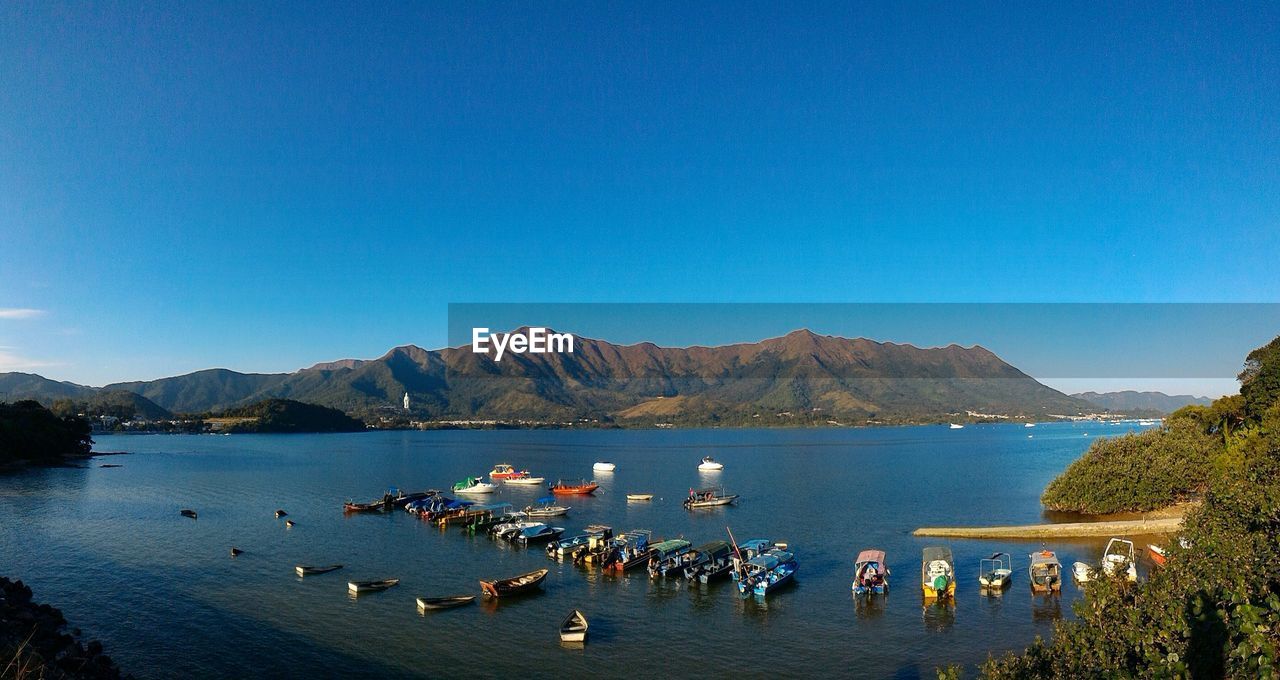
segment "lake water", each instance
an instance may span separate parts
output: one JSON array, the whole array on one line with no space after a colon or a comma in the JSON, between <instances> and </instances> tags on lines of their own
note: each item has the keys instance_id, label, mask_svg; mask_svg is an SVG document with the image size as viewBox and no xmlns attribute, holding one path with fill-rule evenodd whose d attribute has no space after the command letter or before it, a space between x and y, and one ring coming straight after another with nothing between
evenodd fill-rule
<instances>
[{"instance_id":1,"label":"lake water","mask_svg":"<svg viewBox=\"0 0 1280 680\"><path fill-rule=\"evenodd\" d=\"M90 468L32 470L0 477L0 574L22 579L90 636L100 638L123 668L142 678L194 677L408 675L552 676L557 675L832 675L932 677L936 666L954 661L972 665L1046 635L1080 595L1071 582L1057 599L1031 595L1024 571L1036 542L916 539L909 532L919 526L1033 523L1044 519L1038 497L1045 484L1099 436L1118 434L1135 426L1091 423L859 429L377 432L339 435L100 436L95 449L134 454L94 460ZM619 578L548 560L540 548L527 551L427 524L407 514L343 516L341 501L373 499L392 485L407 490L443 487L507 461L546 477L591 477L594 460L615 461L618 471L593 475L602 486L595 497L571 498L572 513L553 524L575 531L593 522L701 542L725 538L728 525L739 540L760 537L789 541L800 563L796 584L762 601L741 598L730 581L691 588L679 580L651 581L642 569ZM413 598L479 592L477 579L511 576L545 566L552 570L540 595L419 616ZM954 607L923 607L918 583L921 548L940 543L953 547L959 579ZM870 606L856 605L850 593L853 556L866 546L886 549L893 574L891 593ZM1015 582L1001 597L981 596L977 583L978 561L996 550L1015 554ZM679 505L688 488L712 484L742 495L737 506L690 513ZM563 648L557 638L558 623L572 607L585 611L592 625L586 648ZM348 579L400 577L398 588L354 599L345 592ZM1052 543L1064 563L1097 557L1105 540ZM523 506L544 493L540 488L506 487L491 499ZM345 563L339 572L299 580L293 565ZM727 466L721 473L698 473L695 465L709 453ZM627 503L626 492L654 492L652 503ZM185 506L199 510L195 521L178 516ZM293 530L272 514L286 508ZM231 545L246 551L233 560Z\"/></svg>"}]
</instances>

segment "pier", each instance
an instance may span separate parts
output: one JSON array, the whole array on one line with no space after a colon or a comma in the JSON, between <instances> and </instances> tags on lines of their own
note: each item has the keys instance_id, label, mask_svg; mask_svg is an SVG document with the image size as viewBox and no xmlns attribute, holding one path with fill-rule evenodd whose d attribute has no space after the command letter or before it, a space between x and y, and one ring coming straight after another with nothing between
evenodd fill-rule
<instances>
[{"instance_id":1,"label":"pier","mask_svg":"<svg viewBox=\"0 0 1280 680\"><path fill-rule=\"evenodd\" d=\"M1182 517L1161 517L1163 518L1091 522L1058 523L991 527L931 527L919 528L911 533L915 536L981 539L1014 538L1036 539L1053 538L1090 537L1175 533L1182 527Z\"/></svg>"}]
</instances>

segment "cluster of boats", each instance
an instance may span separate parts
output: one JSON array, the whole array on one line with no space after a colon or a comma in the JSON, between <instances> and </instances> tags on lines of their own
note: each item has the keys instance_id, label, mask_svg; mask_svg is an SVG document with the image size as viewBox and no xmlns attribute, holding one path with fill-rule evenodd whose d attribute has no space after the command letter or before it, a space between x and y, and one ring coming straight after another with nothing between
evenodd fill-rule
<instances>
[{"instance_id":1,"label":"cluster of boats","mask_svg":"<svg viewBox=\"0 0 1280 680\"><path fill-rule=\"evenodd\" d=\"M1114 538L1108 542L1098 567L1081 562L1073 563L1072 576L1079 584L1095 579L1099 573L1109 578L1120 578L1129 582L1136 582L1138 578L1134 543L1126 539ZM949 547L932 546L922 549L920 586L925 600L943 599L954 597L957 581L954 557ZM884 550L870 549L861 551L855 560L852 590L855 595L882 594L888 591L890 574ZM1037 593L1060 593L1064 576L1063 567L1054 550L1042 549L1028 555L1027 573L1031 590ZM1013 558L1009 553L999 552L979 561L978 582L983 593L997 594L1009 586L1014 576ZM1155 565L1164 566L1165 551L1151 544L1148 548Z\"/></svg>"}]
</instances>

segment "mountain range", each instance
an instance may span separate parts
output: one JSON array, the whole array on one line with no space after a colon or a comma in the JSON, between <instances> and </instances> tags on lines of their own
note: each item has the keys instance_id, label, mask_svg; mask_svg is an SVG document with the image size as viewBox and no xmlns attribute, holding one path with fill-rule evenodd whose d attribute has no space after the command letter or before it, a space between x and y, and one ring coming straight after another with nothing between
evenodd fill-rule
<instances>
[{"instance_id":1,"label":"mountain range","mask_svg":"<svg viewBox=\"0 0 1280 680\"><path fill-rule=\"evenodd\" d=\"M22 373L0 374L0 399L85 399L103 392L128 392L172 413L200 413L240 406L271 398L285 398L337 408L360 416L410 416L417 419L561 421L585 419L626 423L743 424L784 419L866 421L944 420L966 417L966 412L1032 417L1097 411L1091 402L1050 389L980 346L932 348L823 335L800 329L779 338L713 347L670 348L648 343L622 345L577 336L573 353L507 355L499 362L466 346L429 351L412 345L394 348L378 359L330 361L289 373L257 374L214 369L155 380L119 383L93 388ZM411 410L403 412L401 398L409 393Z\"/></svg>"},{"instance_id":2,"label":"mountain range","mask_svg":"<svg viewBox=\"0 0 1280 680\"><path fill-rule=\"evenodd\" d=\"M1194 404L1207 406L1213 402L1210 398L1187 395L1170 395L1155 391L1138 391L1129 390L1102 393L1094 392L1077 393L1072 396L1112 411L1140 414L1144 412L1161 415L1165 415L1185 406Z\"/></svg>"}]
</instances>

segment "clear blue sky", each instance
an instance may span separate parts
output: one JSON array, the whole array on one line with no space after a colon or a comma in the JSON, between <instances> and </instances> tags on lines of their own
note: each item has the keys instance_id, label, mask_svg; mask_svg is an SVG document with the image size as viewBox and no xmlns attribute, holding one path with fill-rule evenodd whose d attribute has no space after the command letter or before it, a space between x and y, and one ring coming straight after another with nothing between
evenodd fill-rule
<instances>
[{"instance_id":1,"label":"clear blue sky","mask_svg":"<svg viewBox=\"0 0 1280 680\"><path fill-rule=\"evenodd\" d=\"M213 366L262 371L291 370L323 359L376 356L396 344L443 345L449 302L1280 301L1280 5L1138 3L850 6L686 3L161 3L9 3L0 4L0 370L25 370L90 384L174 374Z\"/></svg>"}]
</instances>

